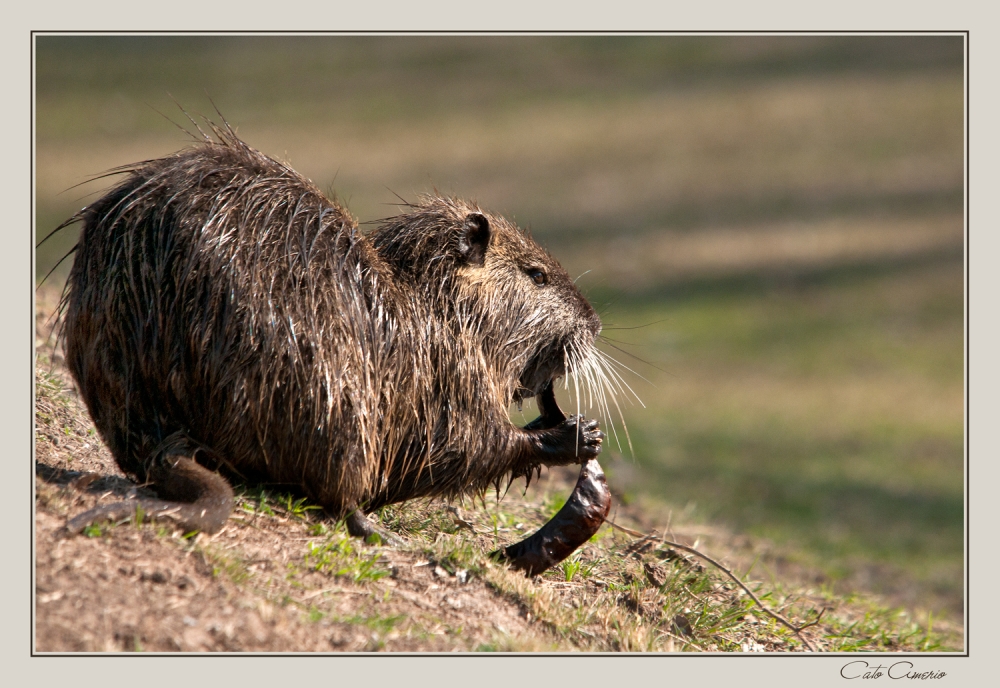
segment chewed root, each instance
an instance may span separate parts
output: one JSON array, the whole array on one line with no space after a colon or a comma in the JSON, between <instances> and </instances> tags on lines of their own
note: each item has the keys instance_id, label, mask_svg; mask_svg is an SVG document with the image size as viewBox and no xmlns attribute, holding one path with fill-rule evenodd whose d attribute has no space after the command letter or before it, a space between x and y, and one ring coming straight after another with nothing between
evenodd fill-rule
<instances>
[{"instance_id":1,"label":"chewed root","mask_svg":"<svg viewBox=\"0 0 1000 688\"><path fill-rule=\"evenodd\" d=\"M491 554L492 558L508 561L513 568L524 570L528 576L534 576L556 565L589 540L600 528L610 511L611 497L605 476L596 458L591 458L583 464L575 487L566 503L554 517L528 538ZM548 384L536 398L541 414L533 424L539 427L550 427L567 419L556 402L552 385Z\"/></svg>"},{"instance_id":2,"label":"chewed root","mask_svg":"<svg viewBox=\"0 0 1000 688\"><path fill-rule=\"evenodd\" d=\"M537 575L561 562L596 533L604 522L611 508L611 497L603 471L596 459L590 459L583 465L576 485L570 497L560 511L540 529L526 539L490 554L496 559L508 561L513 568L524 570L527 576Z\"/></svg>"}]
</instances>

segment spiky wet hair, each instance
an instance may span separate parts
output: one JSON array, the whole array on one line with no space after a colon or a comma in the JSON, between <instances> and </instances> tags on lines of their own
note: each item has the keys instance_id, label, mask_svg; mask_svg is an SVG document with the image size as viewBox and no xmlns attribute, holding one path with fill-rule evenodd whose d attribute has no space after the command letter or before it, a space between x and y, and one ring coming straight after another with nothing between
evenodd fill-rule
<instances>
[{"instance_id":1,"label":"spiky wet hair","mask_svg":"<svg viewBox=\"0 0 1000 688\"><path fill-rule=\"evenodd\" d=\"M451 496L484 489L531 470L516 453L506 407L554 378L575 372L601 400L605 389L614 390L592 344L601 323L558 263L515 225L472 204L442 197L424 197L365 237L347 210L289 167L249 147L228 128L214 128L215 138L170 156L118 169L125 179L71 220L84 223L63 302L67 361L99 431L122 469L142 482L166 445L181 434L200 447L198 460L240 479L299 487L334 514L426 495Z\"/></svg>"}]
</instances>

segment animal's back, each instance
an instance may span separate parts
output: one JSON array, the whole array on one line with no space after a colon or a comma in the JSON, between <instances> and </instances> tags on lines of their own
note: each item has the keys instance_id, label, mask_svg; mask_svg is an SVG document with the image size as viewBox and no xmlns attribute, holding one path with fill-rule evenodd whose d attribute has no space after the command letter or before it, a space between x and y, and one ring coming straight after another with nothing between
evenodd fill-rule
<instances>
[{"instance_id":1,"label":"animal's back","mask_svg":"<svg viewBox=\"0 0 1000 688\"><path fill-rule=\"evenodd\" d=\"M81 214L84 225L68 287L65 329L67 360L96 425L122 469L144 481L159 444L181 431L203 446L208 462L235 476L306 487L319 500L363 494L377 467L374 433L364 423L374 417L381 393L376 372L392 354L380 329L392 326L392 316L372 319L375 301L383 312L391 311L392 289L383 266L346 211L289 168L249 148L232 135L198 146L169 157L132 166L121 184Z\"/></svg>"}]
</instances>

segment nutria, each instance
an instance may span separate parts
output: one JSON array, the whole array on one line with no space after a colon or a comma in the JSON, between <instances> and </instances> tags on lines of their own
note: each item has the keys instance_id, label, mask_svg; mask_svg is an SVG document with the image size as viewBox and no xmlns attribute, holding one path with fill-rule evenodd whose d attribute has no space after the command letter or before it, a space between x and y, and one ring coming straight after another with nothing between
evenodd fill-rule
<instances>
[{"instance_id":1,"label":"nutria","mask_svg":"<svg viewBox=\"0 0 1000 688\"><path fill-rule=\"evenodd\" d=\"M285 485L304 492L334 517L346 517L353 535L370 535L373 527L363 514L384 505L423 496L451 497L481 491L548 466L584 463L600 454L603 436L596 421L578 415L519 428L508 419L509 404L551 391L553 381L573 373L602 401L609 381L604 360L593 344L602 327L598 316L557 261L513 223L463 200L427 195L365 236L347 210L289 167L249 147L227 126L213 128L215 136L175 154L115 170L126 178L65 223L83 223L62 305L66 360L97 429L125 474L150 486L164 499L137 502L147 514L174 519L186 528L214 532L226 521L234 500L227 480ZM120 517L136 510L136 500L90 510L67 524L73 532L102 517Z\"/></svg>"}]
</instances>

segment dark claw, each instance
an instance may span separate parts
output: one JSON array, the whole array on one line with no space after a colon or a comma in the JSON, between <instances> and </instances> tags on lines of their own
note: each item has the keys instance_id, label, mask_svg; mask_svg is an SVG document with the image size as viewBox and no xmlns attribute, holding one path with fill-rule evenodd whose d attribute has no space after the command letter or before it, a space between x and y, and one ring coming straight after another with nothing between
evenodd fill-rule
<instances>
[{"instance_id":1,"label":"dark claw","mask_svg":"<svg viewBox=\"0 0 1000 688\"><path fill-rule=\"evenodd\" d=\"M371 522L361 509L354 509L345 519L348 532L352 536L359 537L369 544L387 544L393 546L404 546L404 542L396 536Z\"/></svg>"},{"instance_id":2,"label":"dark claw","mask_svg":"<svg viewBox=\"0 0 1000 688\"><path fill-rule=\"evenodd\" d=\"M577 435L574 448L577 456L582 462L595 457L601 452L604 434L599 428L599 421L592 419L585 419L578 414L567 419L566 423L577 427Z\"/></svg>"},{"instance_id":3,"label":"dark claw","mask_svg":"<svg viewBox=\"0 0 1000 688\"><path fill-rule=\"evenodd\" d=\"M595 457L600 453L605 435L599 428L599 422L594 419L586 419L579 414L568 417L558 408L551 381L536 397L540 412L540 416L523 428L528 431L539 433L537 440L541 455L537 460L537 464L552 465L566 465L585 462Z\"/></svg>"}]
</instances>

